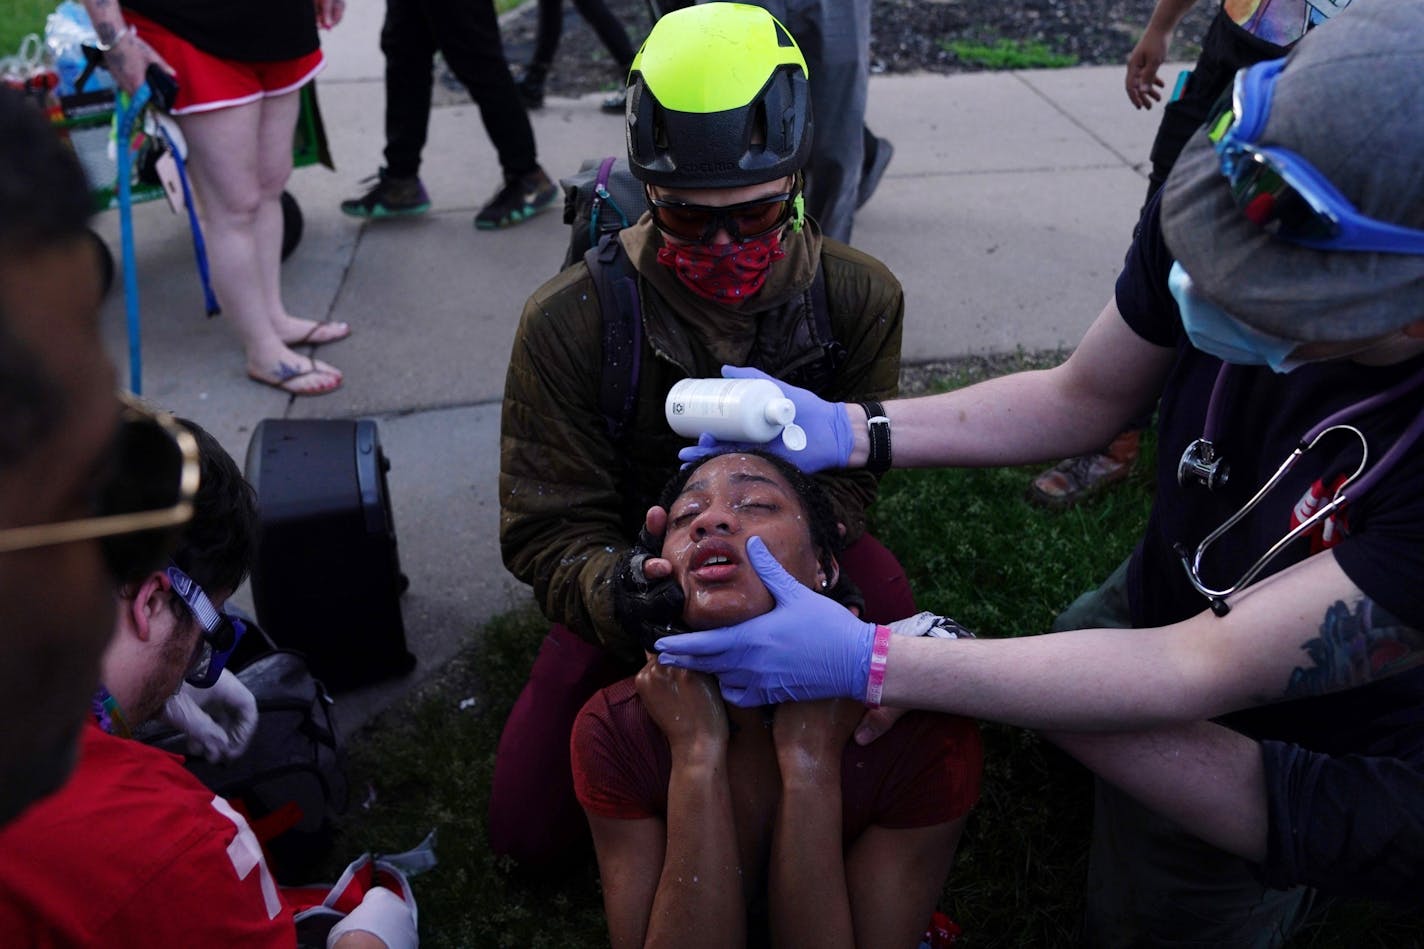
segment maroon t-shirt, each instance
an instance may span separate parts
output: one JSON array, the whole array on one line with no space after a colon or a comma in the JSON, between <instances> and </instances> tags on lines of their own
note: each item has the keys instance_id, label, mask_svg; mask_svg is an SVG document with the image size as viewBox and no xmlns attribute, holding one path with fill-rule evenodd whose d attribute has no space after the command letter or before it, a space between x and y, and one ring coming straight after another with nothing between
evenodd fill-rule
<instances>
[{"instance_id":1,"label":"maroon t-shirt","mask_svg":"<svg viewBox=\"0 0 1424 949\"><path fill-rule=\"evenodd\" d=\"M912 711L901 718L889 732L867 746L848 743L842 758L843 840L849 845L870 825L888 828L910 828L936 825L964 816L978 799L982 766L982 745L976 723L968 718ZM590 813L614 819L665 818L671 765L669 743L642 705L631 677L596 693L581 710L572 735L571 751L575 788L580 803Z\"/></svg>"}]
</instances>

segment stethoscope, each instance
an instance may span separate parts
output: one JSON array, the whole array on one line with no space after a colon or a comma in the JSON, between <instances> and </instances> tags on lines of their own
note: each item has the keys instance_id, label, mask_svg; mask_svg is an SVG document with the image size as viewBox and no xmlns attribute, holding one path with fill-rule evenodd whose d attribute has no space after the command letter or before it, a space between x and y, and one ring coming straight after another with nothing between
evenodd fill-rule
<instances>
[{"instance_id":1,"label":"stethoscope","mask_svg":"<svg viewBox=\"0 0 1424 949\"><path fill-rule=\"evenodd\" d=\"M1424 410L1420 411L1386 453L1368 472L1368 441L1361 430L1348 422L1391 402L1424 385L1424 368L1393 387L1343 408L1311 427L1275 472L1239 510L1203 539L1190 558L1183 543L1173 544L1193 587L1209 601L1212 612L1220 618L1231 610L1225 600L1248 586L1283 549L1344 507L1352 498L1358 499L1374 487L1424 433ZM1330 500L1283 536L1259 557L1234 585L1221 589L1209 588L1201 578L1201 562L1208 548L1255 508L1308 451L1333 432L1346 432L1359 439L1361 456L1358 466L1335 490ZM1232 365L1224 362L1212 387L1203 434L1186 448L1178 464L1177 477L1182 487L1194 482L1213 490L1227 483L1230 469L1215 442L1220 431L1223 397Z\"/></svg>"}]
</instances>

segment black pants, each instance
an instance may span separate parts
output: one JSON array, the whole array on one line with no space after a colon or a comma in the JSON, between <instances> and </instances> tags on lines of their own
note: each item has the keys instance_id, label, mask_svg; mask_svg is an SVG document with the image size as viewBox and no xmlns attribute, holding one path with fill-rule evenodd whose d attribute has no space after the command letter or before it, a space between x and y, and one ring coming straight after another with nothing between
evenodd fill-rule
<instances>
[{"instance_id":1,"label":"black pants","mask_svg":"<svg viewBox=\"0 0 1424 949\"><path fill-rule=\"evenodd\" d=\"M421 153L426 142L433 86L433 59L437 49L476 103L505 175L525 174L538 168L533 131L506 62L492 0L387 0L387 8L380 43L386 60L386 168L392 176L406 177L418 174Z\"/></svg>"},{"instance_id":2,"label":"black pants","mask_svg":"<svg viewBox=\"0 0 1424 949\"><path fill-rule=\"evenodd\" d=\"M1203 38L1201 53L1188 78L1180 97L1166 105L1150 154L1152 167L1144 206L1165 181L1185 144L1204 123L1218 98L1230 87L1237 71L1266 60L1284 56L1288 50L1256 38L1232 23L1223 10L1219 9Z\"/></svg>"},{"instance_id":3,"label":"black pants","mask_svg":"<svg viewBox=\"0 0 1424 949\"><path fill-rule=\"evenodd\" d=\"M621 22L611 12L602 0L574 0L574 6L595 32L614 60L616 65L626 73L636 53ZM537 38L532 64L546 68L551 66L557 53L562 31L564 0L539 0Z\"/></svg>"}]
</instances>

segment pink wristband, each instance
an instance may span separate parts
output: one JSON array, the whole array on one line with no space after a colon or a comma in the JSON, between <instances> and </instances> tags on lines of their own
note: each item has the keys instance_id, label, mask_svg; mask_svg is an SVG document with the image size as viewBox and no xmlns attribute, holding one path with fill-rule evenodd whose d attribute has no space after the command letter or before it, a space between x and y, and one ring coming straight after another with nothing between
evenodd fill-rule
<instances>
[{"instance_id":1,"label":"pink wristband","mask_svg":"<svg viewBox=\"0 0 1424 949\"><path fill-rule=\"evenodd\" d=\"M881 625L876 627L870 662L870 669L865 704L871 708L879 708L882 696L885 672L892 632L889 627Z\"/></svg>"}]
</instances>

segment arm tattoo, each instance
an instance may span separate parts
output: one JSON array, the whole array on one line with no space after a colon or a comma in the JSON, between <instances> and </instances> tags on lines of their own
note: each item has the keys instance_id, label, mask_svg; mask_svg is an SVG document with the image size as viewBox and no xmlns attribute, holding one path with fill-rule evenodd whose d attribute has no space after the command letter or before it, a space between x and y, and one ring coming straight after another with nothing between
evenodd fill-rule
<instances>
[{"instance_id":1,"label":"arm tattoo","mask_svg":"<svg viewBox=\"0 0 1424 949\"><path fill-rule=\"evenodd\" d=\"M1320 627L1320 636L1301 644L1312 664L1293 669L1282 699L1290 699L1315 696L1361 685L1413 667L1424 661L1424 632L1406 626L1381 606L1365 596L1357 601L1353 614L1344 601L1337 601L1327 609Z\"/></svg>"}]
</instances>

